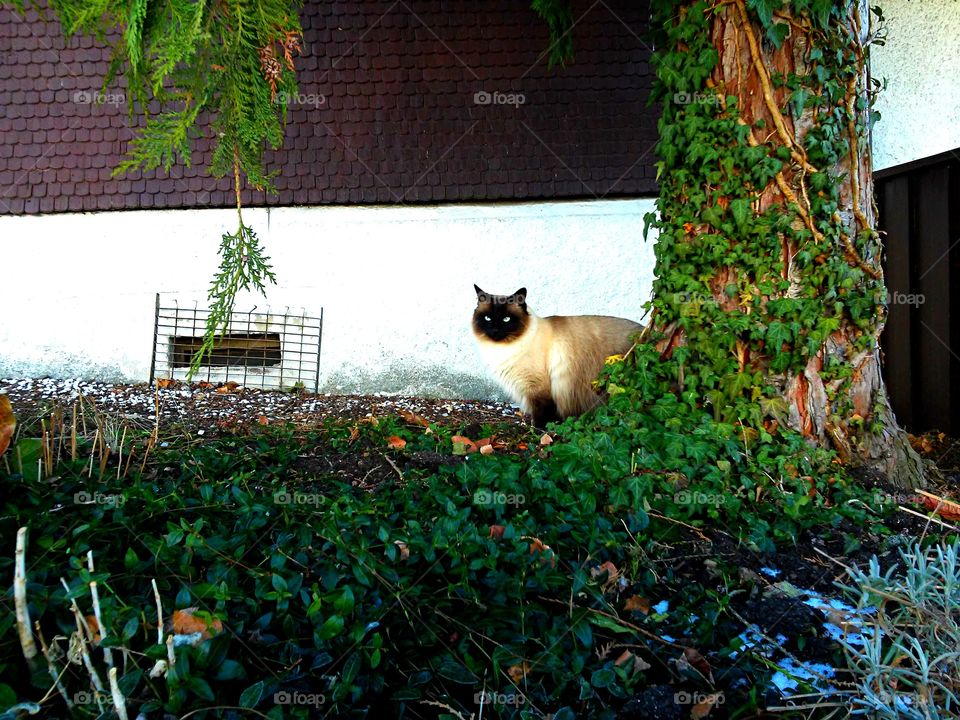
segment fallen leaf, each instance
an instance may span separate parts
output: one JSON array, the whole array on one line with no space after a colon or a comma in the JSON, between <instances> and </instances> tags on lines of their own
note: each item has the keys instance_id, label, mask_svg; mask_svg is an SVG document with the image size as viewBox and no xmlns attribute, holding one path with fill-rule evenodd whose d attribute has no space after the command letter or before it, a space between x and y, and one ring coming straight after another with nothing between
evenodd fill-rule
<instances>
[{"instance_id":1,"label":"fallen leaf","mask_svg":"<svg viewBox=\"0 0 960 720\"><path fill-rule=\"evenodd\" d=\"M550 563L551 568L556 567L556 553L547 545L538 538L531 536L524 536L520 539L531 541L529 547L529 551L531 555L536 554L540 554L544 555L544 559Z\"/></svg>"},{"instance_id":2,"label":"fallen leaf","mask_svg":"<svg viewBox=\"0 0 960 720\"><path fill-rule=\"evenodd\" d=\"M359 427L360 426L356 425L350 428L350 434L347 442L353 442L358 438L359 434Z\"/></svg>"},{"instance_id":3,"label":"fallen leaf","mask_svg":"<svg viewBox=\"0 0 960 720\"><path fill-rule=\"evenodd\" d=\"M713 683L713 679L711 667L704 657L696 648L684 648L682 657L677 662L678 668L682 670L686 666L692 668L706 679Z\"/></svg>"},{"instance_id":4,"label":"fallen leaf","mask_svg":"<svg viewBox=\"0 0 960 720\"><path fill-rule=\"evenodd\" d=\"M948 520L960 520L960 504L937 496L932 496L928 494L922 494L922 505L927 509L937 514L941 517Z\"/></svg>"},{"instance_id":5,"label":"fallen leaf","mask_svg":"<svg viewBox=\"0 0 960 720\"><path fill-rule=\"evenodd\" d=\"M405 541L395 540L394 545L398 548L400 555L400 560L407 560L410 555L410 551L408 545Z\"/></svg>"},{"instance_id":6,"label":"fallen leaf","mask_svg":"<svg viewBox=\"0 0 960 720\"><path fill-rule=\"evenodd\" d=\"M510 666L507 671L509 676L513 681L515 683L519 683L531 672L531 666L525 660L519 665Z\"/></svg>"},{"instance_id":7,"label":"fallen leaf","mask_svg":"<svg viewBox=\"0 0 960 720\"><path fill-rule=\"evenodd\" d=\"M209 639L223 631L223 624L221 620L207 613L199 614L198 608L192 607L173 611L171 626L174 634L183 635L200 634L200 642Z\"/></svg>"},{"instance_id":8,"label":"fallen leaf","mask_svg":"<svg viewBox=\"0 0 960 720\"><path fill-rule=\"evenodd\" d=\"M405 421L411 424L420 426L429 429L429 422L421 416L405 409L401 409L397 412Z\"/></svg>"},{"instance_id":9,"label":"fallen leaf","mask_svg":"<svg viewBox=\"0 0 960 720\"><path fill-rule=\"evenodd\" d=\"M541 446L549 445L553 443L553 439L548 433L544 433L541 437L539 442Z\"/></svg>"},{"instance_id":10,"label":"fallen leaf","mask_svg":"<svg viewBox=\"0 0 960 720\"><path fill-rule=\"evenodd\" d=\"M502 539L506 528L504 525L489 525L489 537L496 539Z\"/></svg>"},{"instance_id":11,"label":"fallen leaf","mask_svg":"<svg viewBox=\"0 0 960 720\"><path fill-rule=\"evenodd\" d=\"M490 444L480 446L480 453L484 455L489 455L494 453L494 447Z\"/></svg>"},{"instance_id":12,"label":"fallen leaf","mask_svg":"<svg viewBox=\"0 0 960 720\"><path fill-rule=\"evenodd\" d=\"M16 419L12 410L12 406L8 394L0 395L0 456L4 453L9 445L16 426Z\"/></svg>"},{"instance_id":13,"label":"fallen leaf","mask_svg":"<svg viewBox=\"0 0 960 720\"><path fill-rule=\"evenodd\" d=\"M85 617L87 626L90 631L94 644L99 644L101 638L100 626L94 614L90 614Z\"/></svg>"},{"instance_id":14,"label":"fallen leaf","mask_svg":"<svg viewBox=\"0 0 960 720\"><path fill-rule=\"evenodd\" d=\"M624 664L629 661L633 657L633 653L626 649L614 662L615 666L620 666Z\"/></svg>"},{"instance_id":15,"label":"fallen leaf","mask_svg":"<svg viewBox=\"0 0 960 720\"><path fill-rule=\"evenodd\" d=\"M214 387L212 383L205 381L201 381L197 383L197 386L202 389L208 389Z\"/></svg>"},{"instance_id":16,"label":"fallen leaf","mask_svg":"<svg viewBox=\"0 0 960 720\"><path fill-rule=\"evenodd\" d=\"M260 415L258 419L258 423L261 425L267 425L270 423L269 422L268 418L264 415Z\"/></svg>"},{"instance_id":17,"label":"fallen leaf","mask_svg":"<svg viewBox=\"0 0 960 720\"><path fill-rule=\"evenodd\" d=\"M176 380L168 378L158 378L156 382L157 387L161 389L167 388L178 384Z\"/></svg>"},{"instance_id":18,"label":"fallen leaf","mask_svg":"<svg viewBox=\"0 0 960 720\"><path fill-rule=\"evenodd\" d=\"M591 569L591 577L596 578L606 574L609 581L619 576L619 571L615 565L609 561L607 561L599 566Z\"/></svg>"},{"instance_id":19,"label":"fallen leaf","mask_svg":"<svg viewBox=\"0 0 960 720\"><path fill-rule=\"evenodd\" d=\"M459 454L459 455L471 453L477 451L477 445L474 441L464 436L456 435L451 438L454 448L454 454Z\"/></svg>"},{"instance_id":20,"label":"fallen leaf","mask_svg":"<svg viewBox=\"0 0 960 720\"><path fill-rule=\"evenodd\" d=\"M628 611L636 611L645 614L649 614L651 607L650 601L644 597L635 595L628 598L627 599L624 604L624 609Z\"/></svg>"},{"instance_id":21,"label":"fallen leaf","mask_svg":"<svg viewBox=\"0 0 960 720\"><path fill-rule=\"evenodd\" d=\"M641 657L626 649L615 661L615 666L621 667L624 666L631 668L633 672L642 672L651 668L651 665L645 661Z\"/></svg>"},{"instance_id":22,"label":"fallen leaf","mask_svg":"<svg viewBox=\"0 0 960 720\"><path fill-rule=\"evenodd\" d=\"M394 435L387 438L387 445L392 449L398 450L402 449L406 446L407 442L403 439L395 435Z\"/></svg>"},{"instance_id":23,"label":"fallen leaf","mask_svg":"<svg viewBox=\"0 0 960 720\"><path fill-rule=\"evenodd\" d=\"M518 447L519 450L524 450L524 451L528 449L528 445L525 443L519 443L517 447Z\"/></svg>"},{"instance_id":24,"label":"fallen leaf","mask_svg":"<svg viewBox=\"0 0 960 720\"><path fill-rule=\"evenodd\" d=\"M706 696L704 700L694 705L691 710L690 715L691 720L701 720L709 715L713 709L719 702L719 695L715 693Z\"/></svg>"}]
</instances>

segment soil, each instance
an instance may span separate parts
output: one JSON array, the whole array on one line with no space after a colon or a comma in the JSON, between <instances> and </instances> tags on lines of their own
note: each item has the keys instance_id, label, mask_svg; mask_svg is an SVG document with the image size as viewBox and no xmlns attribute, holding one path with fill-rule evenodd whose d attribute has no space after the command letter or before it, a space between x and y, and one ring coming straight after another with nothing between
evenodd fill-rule
<instances>
[{"instance_id":1,"label":"soil","mask_svg":"<svg viewBox=\"0 0 960 720\"><path fill-rule=\"evenodd\" d=\"M294 423L302 426L315 425L326 419L357 420L373 416L395 415L402 411L413 412L431 422L460 426L508 422L523 423L522 414L512 406L484 401L440 399L378 395L366 396L295 393L244 388L232 384L217 386L207 383L183 384L171 383L157 389L145 384L115 384L69 379L0 379L0 394L8 394L19 422L27 423L45 416L55 404L71 406L81 395L105 413L115 415L131 423L152 427L158 416L161 429L175 427L209 434L226 430L235 431L249 425Z\"/></svg>"},{"instance_id":2,"label":"soil","mask_svg":"<svg viewBox=\"0 0 960 720\"><path fill-rule=\"evenodd\" d=\"M877 478L862 474L856 478L861 485L893 496L919 514L900 512L884 522L899 536L893 538L851 523L833 528L819 528L769 557L751 551L732 534L717 526L691 531L681 543L674 543L662 569L706 586L717 585L716 562L739 567L741 592L730 602L746 631L753 630L780 643L780 651L802 661L815 661L835 666L841 646L823 633L824 613L803 602L807 596L795 597L779 588L806 590L827 597L840 596L835 584L846 577L845 566L863 565L874 555L885 569L898 561L898 540L944 534L947 529L929 519L917 496L885 485ZM159 425L161 439L166 431L206 437L227 433L236 435L256 425L292 423L309 428L329 419L358 422L366 418L412 413L427 421L453 427L468 437L480 437L482 426L510 424L517 429L513 443L530 431L519 411L509 405L480 401L383 396L345 396L298 394L202 384L190 386L175 384L160 388L68 380L0 380L0 394L8 394L20 425L38 424L56 404L70 408L81 395L101 411L143 428ZM353 453L325 453L318 449L300 456L294 469L301 477L332 476L370 490L411 469L435 469L441 465L462 462L462 457L430 452L408 453L393 462L378 448L359 443ZM935 432L912 440L916 449L939 468L940 476L929 491L941 496L960 496L960 442ZM675 700L675 694L689 691L672 684L656 684L645 689L626 703L617 716L623 720L643 718L670 720L690 716L690 708ZM715 707L710 718L725 718L725 708Z\"/></svg>"}]
</instances>

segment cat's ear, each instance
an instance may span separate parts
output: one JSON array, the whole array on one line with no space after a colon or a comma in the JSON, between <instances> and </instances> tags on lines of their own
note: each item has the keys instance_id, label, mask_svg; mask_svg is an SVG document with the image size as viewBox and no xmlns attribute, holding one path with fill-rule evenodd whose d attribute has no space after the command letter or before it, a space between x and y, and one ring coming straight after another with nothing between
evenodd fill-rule
<instances>
[{"instance_id":1,"label":"cat's ear","mask_svg":"<svg viewBox=\"0 0 960 720\"><path fill-rule=\"evenodd\" d=\"M527 290L524 286L514 293L511 298L514 303L523 307L526 307L526 302Z\"/></svg>"},{"instance_id":2,"label":"cat's ear","mask_svg":"<svg viewBox=\"0 0 960 720\"><path fill-rule=\"evenodd\" d=\"M483 296L487 295L478 285L474 284L475 291L479 299L482 295Z\"/></svg>"}]
</instances>

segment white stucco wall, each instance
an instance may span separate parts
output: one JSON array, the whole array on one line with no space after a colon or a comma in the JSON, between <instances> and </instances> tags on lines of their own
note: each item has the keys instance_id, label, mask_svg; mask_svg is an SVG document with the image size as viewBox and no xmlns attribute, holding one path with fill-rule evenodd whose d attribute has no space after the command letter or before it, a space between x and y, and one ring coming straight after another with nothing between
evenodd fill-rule
<instances>
[{"instance_id":1,"label":"white stucco wall","mask_svg":"<svg viewBox=\"0 0 960 720\"><path fill-rule=\"evenodd\" d=\"M526 285L529 305L541 314L613 314L639 319L652 284L653 240L643 241L643 215L654 208L652 199L577 202L433 206L246 209L244 215L263 241L278 278L278 286L268 288L268 302L259 297L241 298L237 309L306 310L308 314L325 310L320 389L327 392L380 392L469 397L496 396L476 353L468 322L475 304L474 283L491 292L508 293ZM76 377L122 381L146 381L150 368L155 292L187 302L203 298L216 265L220 233L237 228L234 210L180 210L0 217L0 243L7 308L0 323L0 377Z\"/></svg>"},{"instance_id":2,"label":"white stucco wall","mask_svg":"<svg viewBox=\"0 0 960 720\"><path fill-rule=\"evenodd\" d=\"M876 107L882 117L873 130L873 160L875 169L881 169L960 147L960 2L956 0L880 0L888 31L886 45L872 49L871 70L873 77L886 80L887 87L879 96Z\"/></svg>"}]
</instances>

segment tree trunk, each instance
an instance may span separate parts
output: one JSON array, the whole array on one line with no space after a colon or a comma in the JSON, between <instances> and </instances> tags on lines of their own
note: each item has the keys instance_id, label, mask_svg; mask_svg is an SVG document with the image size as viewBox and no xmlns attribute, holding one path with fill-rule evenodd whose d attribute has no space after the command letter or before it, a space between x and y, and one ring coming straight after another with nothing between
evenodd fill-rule
<instances>
[{"instance_id":1,"label":"tree trunk","mask_svg":"<svg viewBox=\"0 0 960 720\"><path fill-rule=\"evenodd\" d=\"M870 107L867 55L870 22L866 4L809 1L804 12L764 0L730 0L713 4L654 2L654 19L660 30L658 75L665 109L661 123L661 186L654 324L664 358L683 346L686 366L707 364L718 380L701 384L715 405L749 399L760 406L760 421L767 428L786 425L818 445L834 449L842 463L870 468L900 487L923 483L923 465L894 418L881 376L878 340L886 318L886 296L880 262L882 249L876 227L868 133Z\"/></svg>"}]
</instances>

